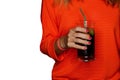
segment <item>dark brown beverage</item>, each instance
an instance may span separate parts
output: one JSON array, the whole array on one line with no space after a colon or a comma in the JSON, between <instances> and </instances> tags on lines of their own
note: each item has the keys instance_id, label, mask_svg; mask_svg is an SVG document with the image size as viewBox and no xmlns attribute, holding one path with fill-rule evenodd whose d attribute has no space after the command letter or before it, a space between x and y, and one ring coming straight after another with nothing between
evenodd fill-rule
<instances>
[{"instance_id":1,"label":"dark brown beverage","mask_svg":"<svg viewBox=\"0 0 120 80\"><path fill-rule=\"evenodd\" d=\"M79 50L78 48L78 57L80 58L85 62L87 62L95 59L95 48L94 44L95 46L94 41L94 36L95 38L94 30L92 28L88 28L88 32L89 30L88 35L89 33L92 38L93 39L89 40L91 43L91 45L85 45L81 44L79 45L87 46L87 50Z\"/></svg>"}]
</instances>

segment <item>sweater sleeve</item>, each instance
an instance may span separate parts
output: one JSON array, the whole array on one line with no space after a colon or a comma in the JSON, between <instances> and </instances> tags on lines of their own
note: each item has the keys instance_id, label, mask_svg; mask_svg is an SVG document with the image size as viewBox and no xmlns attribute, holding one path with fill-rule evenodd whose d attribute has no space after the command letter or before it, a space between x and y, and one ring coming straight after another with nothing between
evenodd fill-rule
<instances>
[{"instance_id":1,"label":"sweater sleeve","mask_svg":"<svg viewBox=\"0 0 120 80\"><path fill-rule=\"evenodd\" d=\"M43 31L42 38L41 42L40 47L41 52L47 55L52 58L56 61L61 61L63 59L63 55L57 56L55 52L54 45L55 41L59 38L58 34L58 30L55 16L54 7L52 6L53 2L53 0L48 0L50 1L46 0L42 0L42 6L41 15L42 29Z\"/></svg>"},{"instance_id":2,"label":"sweater sleeve","mask_svg":"<svg viewBox=\"0 0 120 80\"><path fill-rule=\"evenodd\" d=\"M120 18L119 20L119 24L115 29L115 36L118 49L118 50L120 54Z\"/></svg>"}]
</instances>

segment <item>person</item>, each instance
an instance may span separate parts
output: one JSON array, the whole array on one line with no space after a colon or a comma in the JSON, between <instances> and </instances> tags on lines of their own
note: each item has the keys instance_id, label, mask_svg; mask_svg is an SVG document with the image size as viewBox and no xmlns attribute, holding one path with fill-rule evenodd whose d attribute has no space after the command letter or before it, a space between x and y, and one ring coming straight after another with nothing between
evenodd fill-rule
<instances>
[{"instance_id":1,"label":"person","mask_svg":"<svg viewBox=\"0 0 120 80\"><path fill-rule=\"evenodd\" d=\"M42 27L43 31L42 38L40 45L40 49L42 53L47 55L51 58L55 60L55 63L53 67L52 74L52 80L120 80L120 25L119 0L42 0L42 4L41 17ZM95 36L94 38L95 46L95 59L91 61L85 62L80 58L78 56L78 50L86 51L89 48L85 45L91 45L91 41L89 41L93 38L88 33L88 29L84 27L81 23L84 21L84 17L80 11L81 8L83 11L88 21L92 22Z\"/></svg>"}]
</instances>

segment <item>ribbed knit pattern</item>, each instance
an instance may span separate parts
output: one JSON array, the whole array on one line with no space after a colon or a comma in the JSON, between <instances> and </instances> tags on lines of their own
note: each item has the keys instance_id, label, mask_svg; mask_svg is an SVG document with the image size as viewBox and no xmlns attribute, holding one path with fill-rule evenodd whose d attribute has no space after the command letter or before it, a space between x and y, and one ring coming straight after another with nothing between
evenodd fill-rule
<instances>
[{"instance_id":1,"label":"ribbed knit pattern","mask_svg":"<svg viewBox=\"0 0 120 80\"><path fill-rule=\"evenodd\" d=\"M42 13L42 22L43 32L43 36L40 47L42 52L48 55L56 61L56 62L53 68L52 75L53 80L119 80L120 78L120 57L119 59L120 52L117 51L120 49L120 38L119 13L119 9L115 6L114 8L109 5L106 5L103 0L85 0L82 2L78 2L78 0L72 0L72 2L66 6L65 7L62 3L62 6L57 6L53 7L52 4L53 0L43 0ZM92 25L93 24L92 28L93 27L95 31L95 60L87 63L83 62L82 60L77 57L77 50L72 48L67 50L64 52L59 56L56 55L54 48L54 41L58 38L62 36L67 34L69 30L70 29L77 26L82 26L81 23L83 20L83 18L81 14L80 13L80 9L81 7L86 16L88 21L90 21Z\"/></svg>"}]
</instances>

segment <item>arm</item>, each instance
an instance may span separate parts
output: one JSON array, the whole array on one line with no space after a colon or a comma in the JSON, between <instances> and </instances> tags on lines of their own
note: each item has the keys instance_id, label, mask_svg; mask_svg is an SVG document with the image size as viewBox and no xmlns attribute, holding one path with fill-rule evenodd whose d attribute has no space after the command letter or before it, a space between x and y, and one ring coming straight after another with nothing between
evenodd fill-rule
<instances>
[{"instance_id":1,"label":"arm","mask_svg":"<svg viewBox=\"0 0 120 80\"><path fill-rule=\"evenodd\" d=\"M59 36L58 35L58 30L56 24L55 16L54 9L52 6L52 1L54 0L48 0L50 1L44 0L42 0L42 5L41 18L43 33L43 34L40 46L40 50L45 54L46 54L56 60L61 60L61 58L59 58L56 54L54 47L54 45Z\"/></svg>"},{"instance_id":2,"label":"arm","mask_svg":"<svg viewBox=\"0 0 120 80\"><path fill-rule=\"evenodd\" d=\"M44 0L42 0L42 8L41 17L43 32L43 34L40 46L40 50L44 53L51 57L52 58L57 61L62 61L64 58L64 54L61 53L65 51L63 50L61 50L60 47L64 49L70 48L83 49L83 50L88 49L84 46L81 46L77 44L74 43L91 44L88 41L80 39L81 38L86 39L90 40L88 39L91 37L87 34L85 33L87 32L85 28L80 27L76 27L72 29L69 30L69 33L64 36L58 36L58 32L56 20L55 16L54 9L52 6L53 0L48 0L50 1ZM57 43L57 42L59 39L59 47ZM79 36L80 38L78 38Z\"/></svg>"}]
</instances>

